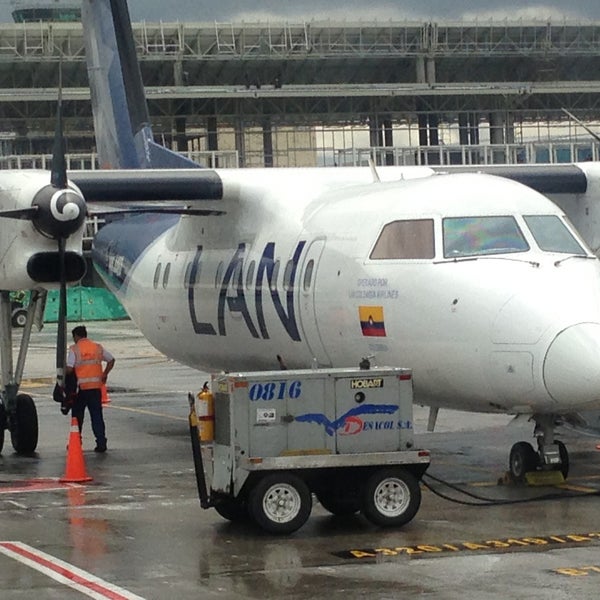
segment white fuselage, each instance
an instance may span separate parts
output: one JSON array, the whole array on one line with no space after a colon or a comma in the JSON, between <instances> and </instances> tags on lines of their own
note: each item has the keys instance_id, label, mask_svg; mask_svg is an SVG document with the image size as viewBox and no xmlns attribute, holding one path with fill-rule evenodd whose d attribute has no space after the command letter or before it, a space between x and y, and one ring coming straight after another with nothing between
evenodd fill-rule
<instances>
[{"instance_id":1,"label":"white fuselage","mask_svg":"<svg viewBox=\"0 0 600 600\"><path fill-rule=\"evenodd\" d=\"M413 368L416 402L477 411L558 413L600 406L600 370L594 367L600 354L600 264L587 249L572 254L541 250L522 216L557 215L562 219L563 212L543 196L519 184L504 179L482 175L438 175L383 183L353 180L352 170L320 179L317 170L264 171L222 171L223 199L210 205L226 212L222 217L184 216L133 258L125 252L119 223L109 224L100 232L95 252L96 266L146 337L167 356L197 368L234 370L278 368L278 355L289 368L315 365L349 367L370 355L372 364ZM523 232L528 250L457 258L443 255L443 219L463 217L512 216ZM432 221L434 233L434 255L426 258L370 258L384 225L405 220ZM573 372L561 373L563 358L580 351L594 355L563 367Z\"/></svg>"}]
</instances>

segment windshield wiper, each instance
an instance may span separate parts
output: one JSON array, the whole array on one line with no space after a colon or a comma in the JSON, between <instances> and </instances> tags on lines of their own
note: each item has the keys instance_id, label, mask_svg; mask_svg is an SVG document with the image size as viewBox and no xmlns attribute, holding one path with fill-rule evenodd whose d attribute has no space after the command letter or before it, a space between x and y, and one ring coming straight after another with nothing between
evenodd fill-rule
<instances>
[{"instance_id":1,"label":"windshield wiper","mask_svg":"<svg viewBox=\"0 0 600 600\"><path fill-rule=\"evenodd\" d=\"M595 260L597 257L592 255L582 254L574 254L558 260L554 262L554 266L560 266L560 264L566 261L574 258L591 259Z\"/></svg>"},{"instance_id":2,"label":"windshield wiper","mask_svg":"<svg viewBox=\"0 0 600 600\"><path fill-rule=\"evenodd\" d=\"M489 254L485 255L476 255L460 257L451 257L444 260L436 261L432 264L442 264L464 262L468 261L489 260L502 260L511 261L529 264L536 268L540 266L540 262L514 257L509 257L504 255Z\"/></svg>"}]
</instances>

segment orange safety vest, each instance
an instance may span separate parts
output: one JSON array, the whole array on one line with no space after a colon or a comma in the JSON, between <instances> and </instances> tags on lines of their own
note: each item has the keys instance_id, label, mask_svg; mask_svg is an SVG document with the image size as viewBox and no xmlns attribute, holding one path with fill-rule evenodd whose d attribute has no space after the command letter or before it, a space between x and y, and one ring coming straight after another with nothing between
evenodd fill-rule
<instances>
[{"instance_id":1,"label":"orange safety vest","mask_svg":"<svg viewBox=\"0 0 600 600\"><path fill-rule=\"evenodd\" d=\"M89 389L100 389L102 385L102 379L103 371L102 362L103 350L102 346L86 338L80 340L70 348L74 352L75 358L74 370L78 381L79 387L84 390Z\"/></svg>"}]
</instances>

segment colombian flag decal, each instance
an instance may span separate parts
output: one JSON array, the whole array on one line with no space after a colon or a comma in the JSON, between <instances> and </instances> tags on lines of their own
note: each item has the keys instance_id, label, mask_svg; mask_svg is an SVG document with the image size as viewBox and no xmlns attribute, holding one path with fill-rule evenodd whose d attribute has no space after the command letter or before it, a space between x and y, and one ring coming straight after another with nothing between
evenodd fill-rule
<instances>
[{"instance_id":1,"label":"colombian flag decal","mask_svg":"<svg viewBox=\"0 0 600 600\"><path fill-rule=\"evenodd\" d=\"M383 307L381 306L359 306L359 317L363 336L378 337L385 337L386 335L384 320Z\"/></svg>"}]
</instances>

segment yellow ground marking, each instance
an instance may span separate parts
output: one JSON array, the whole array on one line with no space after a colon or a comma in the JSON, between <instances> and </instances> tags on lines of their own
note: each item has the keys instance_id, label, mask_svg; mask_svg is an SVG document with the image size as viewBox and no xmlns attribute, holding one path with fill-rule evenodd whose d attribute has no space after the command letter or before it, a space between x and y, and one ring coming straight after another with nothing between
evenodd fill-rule
<instances>
[{"instance_id":1,"label":"yellow ground marking","mask_svg":"<svg viewBox=\"0 0 600 600\"><path fill-rule=\"evenodd\" d=\"M556 486L555 487L566 490L587 493L596 493L599 491L594 488L576 485L573 485L568 483L564 483Z\"/></svg>"}]
</instances>

